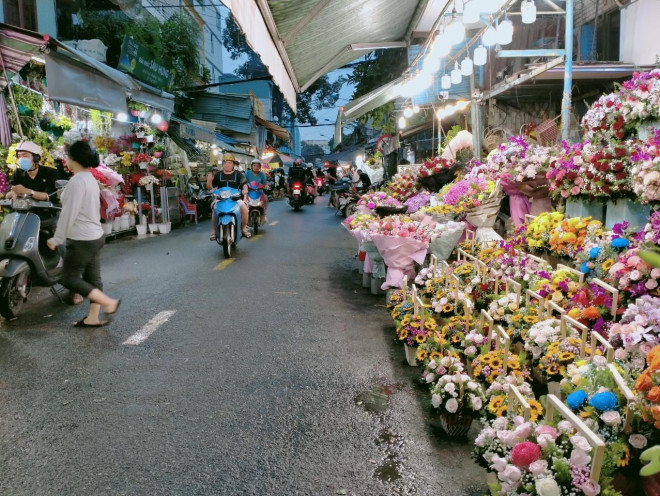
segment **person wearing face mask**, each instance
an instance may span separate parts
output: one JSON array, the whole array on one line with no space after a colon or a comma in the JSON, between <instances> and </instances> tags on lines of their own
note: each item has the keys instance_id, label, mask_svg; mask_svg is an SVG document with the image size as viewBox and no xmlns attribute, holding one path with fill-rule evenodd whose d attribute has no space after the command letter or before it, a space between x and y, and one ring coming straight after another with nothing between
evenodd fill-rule
<instances>
[{"instance_id":1,"label":"person wearing face mask","mask_svg":"<svg viewBox=\"0 0 660 496\"><path fill-rule=\"evenodd\" d=\"M29 141L23 141L17 145L16 152L18 167L10 180L11 190L7 193L6 198L11 199L18 197L27 195L36 200L43 201L48 201L50 195L56 191L55 183L58 178L58 173L56 169L40 166L40 162L43 151L36 143Z\"/></svg>"}]
</instances>

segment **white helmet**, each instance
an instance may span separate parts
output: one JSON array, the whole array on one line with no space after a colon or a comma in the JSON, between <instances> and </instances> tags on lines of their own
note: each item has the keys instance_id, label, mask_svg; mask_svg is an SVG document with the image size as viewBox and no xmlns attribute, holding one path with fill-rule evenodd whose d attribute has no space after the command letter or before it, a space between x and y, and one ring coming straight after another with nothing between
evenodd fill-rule
<instances>
[{"instance_id":1,"label":"white helmet","mask_svg":"<svg viewBox=\"0 0 660 496\"><path fill-rule=\"evenodd\" d=\"M43 152L41 148L35 143L31 141L21 141L16 148L16 152L21 151L25 151L41 157Z\"/></svg>"},{"instance_id":2,"label":"white helmet","mask_svg":"<svg viewBox=\"0 0 660 496\"><path fill-rule=\"evenodd\" d=\"M260 166L262 165L260 160L256 158L255 158L251 161L251 165L255 165L256 164Z\"/></svg>"}]
</instances>

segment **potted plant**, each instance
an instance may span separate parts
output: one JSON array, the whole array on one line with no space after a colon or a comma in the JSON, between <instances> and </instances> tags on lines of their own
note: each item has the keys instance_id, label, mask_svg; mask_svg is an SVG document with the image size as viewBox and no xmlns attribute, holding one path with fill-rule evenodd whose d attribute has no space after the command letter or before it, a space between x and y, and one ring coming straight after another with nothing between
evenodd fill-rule
<instances>
[{"instance_id":1,"label":"potted plant","mask_svg":"<svg viewBox=\"0 0 660 496\"><path fill-rule=\"evenodd\" d=\"M129 102L128 100L127 106L133 116L137 117L145 114L148 109L146 105L139 102L134 101L130 100Z\"/></svg>"},{"instance_id":2,"label":"potted plant","mask_svg":"<svg viewBox=\"0 0 660 496\"><path fill-rule=\"evenodd\" d=\"M143 153L139 153L134 156L132 160L133 164L137 165L142 169L146 169L148 165L152 158L147 154Z\"/></svg>"},{"instance_id":3,"label":"potted plant","mask_svg":"<svg viewBox=\"0 0 660 496\"><path fill-rule=\"evenodd\" d=\"M164 150L164 146L162 144L158 143L153 148L153 156L156 158L160 158L163 154Z\"/></svg>"},{"instance_id":4,"label":"potted plant","mask_svg":"<svg viewBox=\"0 0 660 496\"><path fill-rule=\"evenodd\" d=\"M147 124L142 122L138 122L138 123L132 125L132 131L136 136L139 140L145 137L145 135L152 133L151 129Z\"/></svg>"}]
</instances>

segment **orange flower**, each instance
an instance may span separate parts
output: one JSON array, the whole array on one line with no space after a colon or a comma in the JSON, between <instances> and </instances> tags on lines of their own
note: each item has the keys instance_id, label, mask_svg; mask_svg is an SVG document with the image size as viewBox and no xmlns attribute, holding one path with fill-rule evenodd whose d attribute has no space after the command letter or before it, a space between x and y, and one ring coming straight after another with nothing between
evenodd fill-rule
<instances>
[{"instance_id":1,"label":"orange flower","mask_svg":"<svg viewBox=\"0 0 660 496\"><path fill-rule=\"evenodd\" d=\"M660 346L656 346L650 350L647 356L647 362L649 365L656 361L656 360L660 359Z\"/></svg>"},{"instance_id":2,"label":"orange flower","mask_svg":"<svg viewBox=\"0 0 660 496\"><path fill-rule=\"evenodd\" d=\"M598 308L592 306L587 308L583 311L583 317L588 320L595 320L600 316L599 313Z\"/></svg>"},{"instance_id":3,"label":"orange flower","mask_svg":"<svg viewBox=\"0 0 660 496\"><path fill-rule=\"evenodd\" d=\"M653 387L653 383L650 374L650 370L645 370L637 379L635 382L634 388L638 391L644 392L649 391Z\"/></svg>"},{"instance_id":4,"label":"orange flower","mask_svg":"<svg viewBox=\"0 0 660 496\"><path fill-rule=\"evenodd\" d=\"M656 386L654 386L646 395L646 399L654 403L659 403L660 401L660 387Z\"/></svg>"}]
</instances>

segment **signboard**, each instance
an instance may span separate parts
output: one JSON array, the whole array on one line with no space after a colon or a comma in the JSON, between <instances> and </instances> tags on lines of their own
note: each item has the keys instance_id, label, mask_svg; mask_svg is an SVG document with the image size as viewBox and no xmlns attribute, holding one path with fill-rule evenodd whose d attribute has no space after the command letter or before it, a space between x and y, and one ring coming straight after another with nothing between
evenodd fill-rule
<instances>
[{"instance_id":1,"label":"signboard","mask_svg":"<svg viewBox=\"0 0 660 496\"><path fill-rule=\"evenodd\" d=\"M125 35L122 45L118 69L133 75L136 79L161 89L168 89L171 85L173 81L173 75L170 69L161 64L155 60L153 55L148 48L135 41L132 37Z\"/></svg>"}]
</instances>

